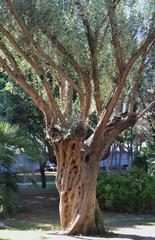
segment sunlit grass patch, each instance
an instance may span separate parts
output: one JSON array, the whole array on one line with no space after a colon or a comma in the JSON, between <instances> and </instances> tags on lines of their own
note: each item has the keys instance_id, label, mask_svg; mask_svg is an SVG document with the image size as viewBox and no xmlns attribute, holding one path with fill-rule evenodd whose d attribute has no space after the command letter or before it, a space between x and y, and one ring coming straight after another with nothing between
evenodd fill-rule
<instances>
[{"instance_id":1,"label":"sunlit grass patch","mask_svg":"<svg viewBox=\"0 0 155 240\"><path fill-rule=\"evenodd\" d=\"M60 225L56 224L31 224L33 223L29 224L21 223L15 223L17 224L13 224L9 227L11 227L11 231L16 231L14 230L23 231L27 231L31 230L35 231L37 230L48 231L58 229L60 228Z\"/></svg>"}]
</instances>

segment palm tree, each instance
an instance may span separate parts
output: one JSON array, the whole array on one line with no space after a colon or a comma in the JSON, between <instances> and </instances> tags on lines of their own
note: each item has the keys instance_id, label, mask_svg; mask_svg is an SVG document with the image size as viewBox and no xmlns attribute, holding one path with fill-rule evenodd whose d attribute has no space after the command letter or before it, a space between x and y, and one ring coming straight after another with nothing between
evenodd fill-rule
<instances>
[{"instance_id":1,"label":"palm tree","mask_svg":"<svg viewBox=\"0 0 155 240\"><path fill-rule=\"evenodd\" d=\"M0 213L4 215L9 215L14 211L15 207L15 199L17 188L17 179L16 174L11 172L11 166L16 156L16 148L20 149L26 153L30 153L27 155L32 156L33 149L33 145L29 138L28 137L24 135L24 133L22 129L20 129L18 125L12 125L8 122L0 121Z\"/></svg>"}]
</instances>

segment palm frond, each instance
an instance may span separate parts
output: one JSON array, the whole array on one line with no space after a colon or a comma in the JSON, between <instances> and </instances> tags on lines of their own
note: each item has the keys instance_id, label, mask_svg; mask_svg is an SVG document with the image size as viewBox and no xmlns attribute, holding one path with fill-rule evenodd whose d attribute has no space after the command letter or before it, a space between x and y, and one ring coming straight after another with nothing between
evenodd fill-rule
<instances>
[{"instance_id":1,"label":"palm frond","mask_svg":"<svg viewBox=\"0 0 155 240\"><path fill-rule=\"evenodd\" d=\"M9 123L4 121L0 121L0 161L4 161L8 163L13 161L14 158L15 160L15 155L16 149L20 149L20 152L26 154L29 160L32 161L36 161L41 162L43 158L43 152L40 145L35 141L31 139L31 137L25 132L23 128L21 128L17 125L13 125Z\"/></svg>"}]
</instances>

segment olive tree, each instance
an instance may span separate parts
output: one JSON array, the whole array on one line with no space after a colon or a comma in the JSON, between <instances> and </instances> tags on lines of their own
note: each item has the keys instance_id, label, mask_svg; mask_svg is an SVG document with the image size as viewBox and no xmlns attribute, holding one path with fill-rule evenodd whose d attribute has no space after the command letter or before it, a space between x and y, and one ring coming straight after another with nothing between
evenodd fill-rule
<instances>
[{"instance_id":1,"label":"olive tree","mask_svg":"<svg viewBox=\"0 0 155 240\"><path fill-rule=\"evenodd\" d=\"M43 0L3 0L0 7L1 19L0 31L1 35L0 46L1 51L0 64L2 68L32 99L35 104L43 113L45 117L47 138L54 148L57 160L58 169L56 182L60 197L60 204L59 208L61 225L65 232L69 234L85 234L105 231L101 213L96 198L96 183L99 161L106 157L115 138L124 130L134 125L138 119L154 106L153 102L141 112L135 106L137 95L138 85L145 67L146 59L155 40L155 32L152 25L153 19L151 11L151 1L146 1L145 6L150 15L145 14L139 1L128 1L112 0L108 1L104 0L73 0L55 1ZM125 112L122 112L122 101L128 89L129 97L125 98L126 106ZM96 121L96 126L90 126L93 113Z\"/></svg>"}]
</instances>

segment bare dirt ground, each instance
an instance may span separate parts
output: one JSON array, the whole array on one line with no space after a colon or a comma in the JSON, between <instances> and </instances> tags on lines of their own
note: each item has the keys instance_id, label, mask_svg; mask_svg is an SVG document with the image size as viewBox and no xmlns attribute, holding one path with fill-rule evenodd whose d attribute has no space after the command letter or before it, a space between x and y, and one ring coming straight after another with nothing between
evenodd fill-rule
<instances>
[{"instance_id":1,"label":"bare dirt ground","mask_svg":"<svg viewBox=\"0 0 155 240\"><path fill-rule=\"evenodd\" d=\"M0 229L0 240L49 240L47 239L56 240L70 240L85 239L90 240L97 239L113 239L146 240L155 240L155 216L145 215L120 214L116 213L103 213L105 218L105 224L108 232L105 236L83 237L82 236L72 237L64 236L62 232L58 231L59 225L59 218L58 207L59 197L54 185L47 189L41 189L37 188L33 189L20 189L17 200L17 212L12 218L3 220L5 219L0 220L10 228L6 229Z\"/></svg>"}]
</instances>

